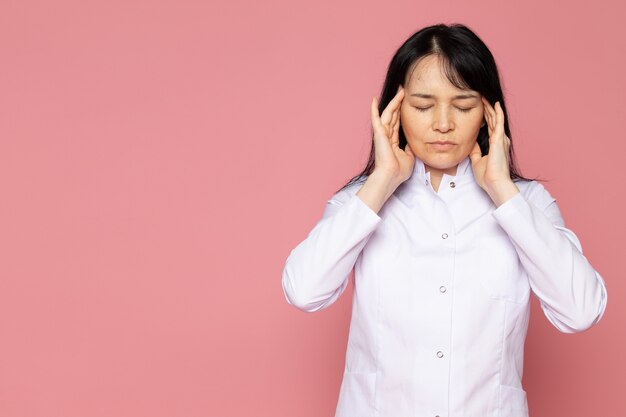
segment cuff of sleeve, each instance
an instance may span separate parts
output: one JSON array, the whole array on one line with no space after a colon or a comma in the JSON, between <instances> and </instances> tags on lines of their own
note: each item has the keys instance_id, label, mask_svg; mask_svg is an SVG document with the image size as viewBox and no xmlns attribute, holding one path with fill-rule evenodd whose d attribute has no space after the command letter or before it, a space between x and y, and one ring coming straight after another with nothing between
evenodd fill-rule
<instances>
[{"instance_id":1,"label":"cuff of sleeve","mask_svg":"<svg viewBox=\"0 0 626 417\"><path fill-rule=\"evenodd\" d=\"M493 217L501 224L507 222L507 220L529 210L530 208L528 203L523 196L521 191L514 196L509 199L498 207L492 212Z\"/></svg>"},{"instance_id":2,"label":"cuff of sleeve","mask_svg":"<svg viewBox=\"0 0 626 417\"><path fill-rule=\"evenodd\" d=\"M354 194L350 200L345 205L351 205L356 212L357 215L365 219L373 224L376 224L382 220L380 216L365 203L358 195Z\"/></svg>"}]
</instances>

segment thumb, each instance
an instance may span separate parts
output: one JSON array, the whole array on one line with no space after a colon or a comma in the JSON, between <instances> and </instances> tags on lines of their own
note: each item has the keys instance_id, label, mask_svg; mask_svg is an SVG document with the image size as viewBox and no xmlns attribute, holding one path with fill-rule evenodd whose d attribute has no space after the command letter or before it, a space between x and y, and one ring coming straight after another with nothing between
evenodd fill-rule
<instances>
[{"instance_id":1,"label":"thumb","mask_svg":"<svg viewBox=\"0 0 626 417\"><path fill-rule=\"evenodd\" d=\"M482 158L482 153L479 145L478 142L475 142L474 146L471 151L469 155L470 159L474 165L476 163Z\"/></svg>"}]
</instances>

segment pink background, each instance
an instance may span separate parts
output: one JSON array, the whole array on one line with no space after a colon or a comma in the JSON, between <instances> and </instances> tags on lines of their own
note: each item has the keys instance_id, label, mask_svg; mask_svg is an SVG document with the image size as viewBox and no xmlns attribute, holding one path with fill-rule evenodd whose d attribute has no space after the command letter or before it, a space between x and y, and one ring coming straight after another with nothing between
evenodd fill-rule
<instances>
[{"instance_id":1,"label":"pink background","mask_svg":"<svg viewBox=\"0 0 626 417\"><path fill-rule=\"evenodd\" d=\"M521 173L552 180L544 185L557 198L567 225L579 235L584 253L606 280L610 300L604 318L594 329L574 335L560 334L542 315L535 297L526 348L524 383L532 416L623 416L626 409L623 381L626 370L624 250L625 210L624 184L626 63L625 11L621 1L527 2L367 1L264 2L4 0L0 5L0 411L1 417L198 416L333 416L342 375L353 284L333 307L314 314L305 314L286 304L279 282L286 257L320 217L327 197L360 169L369 152L369 104L379 93L390 57L401 42L422 26L441 22L469 24L490 47L501 70Z\"/></svg>"}]
</instances>

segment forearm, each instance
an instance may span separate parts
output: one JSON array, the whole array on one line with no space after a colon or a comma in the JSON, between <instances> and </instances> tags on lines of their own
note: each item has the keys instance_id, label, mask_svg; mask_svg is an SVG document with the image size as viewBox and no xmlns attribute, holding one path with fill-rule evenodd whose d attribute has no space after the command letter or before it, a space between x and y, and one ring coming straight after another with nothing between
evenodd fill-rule
<instances>
[{"instance_id":1,"label":"forearm","mask_svg":"<svg viewBox=\"0 0 626 417\"><path fill-rule=\"evenodd\" d=\"M511 180L506 180L492 184L487 188L486 192L497 207L500 206L520 192L520 191L516 184Z\"/></svg>"},{"instance_id":2,"label":"forearm","mask_svg":"<svg viewBox=\"0 0 626 417\"><path fill-rule=\"evenodd\" d=\"M606 289L602 279L583 254L579 241L573 232L565 227L559 214L556 203L552 203L547 209L552 219L558 219L559 225L552 223L547 215L529 202L521 195L516 195L493 212L494 217L509 236L519 255L520 261L527 272L532 290L540 300L544 313L553 325L563 332L570 333L582 331L590 327L600 319L606 306Z\"/></svg>"},{"instance_id":3,"label":"forearm","mask_svg":"<svg viewBox=\"0 0 626 417\"><path fill-rule=\"evenodd\" d=\"M347 202L338 207L331 200L328 204L323 217L300 244L292 250L286 262L282 280L284 293L289 303L304 311L313 312L329 306L341 295L347 284L347 279L360 253L381 220L358 196L353 195Z\"/></svg>"},{"instance_id":4,"label":"forearm","mask_svg":"<svg viewBox=\"0 0 626 417\"><path fill-rule=\"evenodd\" d=\"M374 171L356 194L368 206L377 214L387 200L399 185L393 178L382 173Z\"/></svg>"}]
</instances>

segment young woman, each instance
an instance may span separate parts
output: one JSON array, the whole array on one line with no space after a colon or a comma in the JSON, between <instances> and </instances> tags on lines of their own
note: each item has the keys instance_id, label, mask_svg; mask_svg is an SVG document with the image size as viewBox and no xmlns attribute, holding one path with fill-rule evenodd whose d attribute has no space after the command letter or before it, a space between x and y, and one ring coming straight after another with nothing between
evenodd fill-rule
<instances>
[{"instance_id":1,"label":"young woman","mask_svg":"<svg viewBox=\"0 0 626 417\"><path fill-rule=\"evenodd\" d=\"M352 312L344 373L335 417L447 417L528 416L527 398L522 382L524 344L529 320L531 291L538 297L545 317L564 334L584 331L598 322L606 309L607 295L604 281L582 253L581 245L575 234L566 227L554 197L539 182L522 177L515 168L511 135L496 64L487 46L466 25L437 25L424 28L407 39L391 60L379 104L374 97L371 106L373 137L371 154L365 169L331 197L319 222L287 258L281 281L287 301L303 311L314 312L332 305L346 288L351 270L355 270Z\"/></svg>"}]
</instances>

